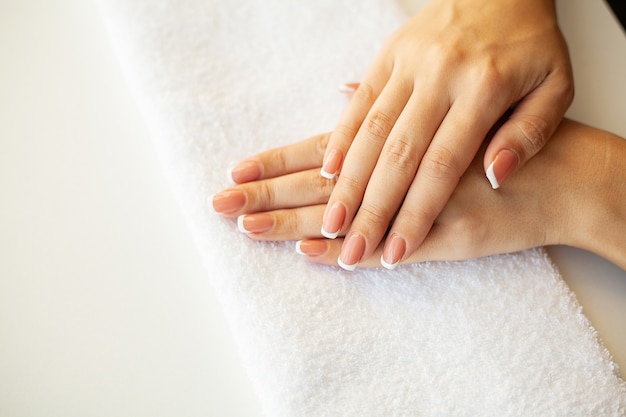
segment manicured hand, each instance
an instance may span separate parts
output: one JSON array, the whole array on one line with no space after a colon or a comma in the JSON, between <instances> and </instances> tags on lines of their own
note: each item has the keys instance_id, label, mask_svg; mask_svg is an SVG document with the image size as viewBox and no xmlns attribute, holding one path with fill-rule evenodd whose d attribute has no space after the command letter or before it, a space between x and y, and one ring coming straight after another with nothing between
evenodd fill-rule
<instances>
[{"instance_id":1,"label":"manicured hand","mask_svg":"<svg viewBox=\"0 0 626 417\"><path fill-rule=\"evenodd\" d=\"M407 258L420 246L492 127L509 109L514 108L507 121L498 129L484 155L482 166L493 188L497 188L541 149L554 132L573 97L572 77L567 48L557 25L554 0L435 0L389 39L359 86L331 137L323 159L322 177L339 178L323 214L322 234L331 239L347 234L338 258L342 268L353 269L360 262L370 257L388 231L381 263L390 269Z\"/></svg>"},{"instance_id":2,"label":"manicured hand","mask_svg":"<svg viewBox=\"0 0 626 417\"><path fill-rule=\"evenodd\" d=\"M626 141L609 133L564 119L549 144L498 192L494 193L484 178L481 150L464 174L448 202L435 221L423 243L413 254L405 258L402 263L439 260L459 260L553 244L564 244L590 250L626 269L626 172L623 168L626 163ZM318 175L328 137L326 133L295 144L261 153L245 160L234 168L232 176L238 184L211 197L209 201L211 208L226 217L237 217L240 231L257 240L299 240L297 250L314 262L337 266L343 243L342 237L332 240L323 238L320 232L322 213L335 183ZM362 259L359 265L363 267L377 267L383 252L382 243L370 256Z\"/></svg>"}]
</instances>

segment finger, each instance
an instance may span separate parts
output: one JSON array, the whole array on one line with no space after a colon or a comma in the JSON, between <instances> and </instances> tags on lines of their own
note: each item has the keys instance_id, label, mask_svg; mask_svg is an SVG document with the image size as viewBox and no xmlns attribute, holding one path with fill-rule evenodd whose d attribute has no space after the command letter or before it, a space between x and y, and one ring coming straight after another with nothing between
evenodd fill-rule
<instances>
[{"instance_id":1,"label":"finger","mask_svg":"<svg viewBox=\"0 0 626 417\"><path fill-rule=\"evenodd\" d=\"M363 122L388 81L391 73L380 57L374 64L362 82L358 85L352 84L356 88L346 109L342 115L338 124L330 136L328 145L323 158L323 162L320 174L327 178L332 178L338 174L348 151Z\"/></svg>"},{"instance_id":2,"label":"finger","mask_svg":"<svg viewBox=\"0 0 626 417\"><path fill-rule=\"evenodd\" d=\"M384 250L383 265L392 269L403 259L412 254L423 241L436 218L442 210L477 151L488 132L500 115L499 106L486 106L475 95L468 99L461 98L454 103L438 130L419 165L417 173L389 233Z\"/></svg>"},{"instance_id":3,"label":"finger","mask_svg":"<svg viewBox=\"0 0 626 417\"><path fill-rule=\"evenodd\" d=\"M279 210L262 213L247 214L239 216L237 220L239 232L246 233L250 238L256 240L265 240L277 241L320 238L321 219L324 208L324 204L290 209Z\"/></svg>"},{"instance_id":4,"label":"finger","mask_svg":"<svg viewBox=\"0 0 626 417\"><path fill-rule=\"evenodd\" d=\"M230 178L237 184L276 177L296 172L320 167L322 162L324 152L328 144L330 133L324 133L301 141L296 143L273 149L261 153L250 157L238 163L229 173Z\"/></svg>"},{"instance_id":5,"label":"finger","mask_svg":"<svg viewBox=\"0 0 626 417\"><path fill-rule=\"evenodd\" d=\"M327 202L335 181L320 177L317 168L265 180L242 184L222 191L215 195L209 197L209 206L214 211L226 217L234 217L247 213L254 213L280 209L323 204Z\"/></svg>"},{"instance_id":6,"label":"finger","mask_svg":"<svg viewBox=\"0 0 626 417\"><path fill-rule=\"evenodd\" d=\"M338 239L307 239L296 242L295 247L296 252L307 257L311 261L315 263L327 265L338 266L338 258L343 240L344 239L340 238Z\"/></svg>"},{"instance_id":7,"label":"finger","mask_svg":"<svg viewBox=\"0 0 626 417\"><path fill-rule=\"evenodd\" d=\"M336 237L338 233L344 230L346 225L350 224L359 206L381 150L397 119L408 100L412 91L403 83L394 83L390 82L368 114L348 152L336 186L329 200L328 207L324 214L323 231L324 236L331 238Z\"/></svg>"},{"instance_id":8,"label":"finger","mask_svg":"<svg viewBox=\"0 0 626 417\"><path fill-rule=\"evenodd\" d=\"M493 189L499 188L505 180L542 149L546 142L554 133L573 98L573 87L566 77L554 73L521 101L515 108L510 116L495 133L487 149L484 160L485 171Z\"/></svg>"},{"instance_id":9,"label":"finger","mask_svg":"<svg viewBox=\"0 0 626 417\"><path fill-rule=\"evenodd\" d=\"M418 166L440 123L448 110L449 101L437 99L438 94L424 94L414 91L383 147L365 191L364 197L347 235L344 245L345 252L341 256L342 263L349 266L357 264L361 258L367 258L379 244L391 223L392 218L397 212L416 174ZM356 238L357 246L352 250ZM366 244L359 244L359 240Z\"/></svg>"},{"instance_id":10,"label":"finger","mask_svg":"<svg viewBox=\"0 0 626 417\"><path fill-rule=\"evenodd\" d=\"M335 266L339 266L339 257L344 240L341 238L336 239L306 239L296 242L295 247L296 252L301 255L306 256L309 261L320 264ZM379 246L370 257L364 259L359 263L359 267L366 268L380 267L379 259L382 252L382 246Z\"/></svg>"},{"instance_id":11,"label":"finger","mask_svg":"<svg viewBox=\"0 0 626 417\"><path fill-rule=\"evenodd\" d=\"M360 83L356 82L347 82L349 83L345 83L338 86L338 91L343 94L344 94L350 99L351 99L353 95L359 87Z\"/></svg>"}]
</instances>

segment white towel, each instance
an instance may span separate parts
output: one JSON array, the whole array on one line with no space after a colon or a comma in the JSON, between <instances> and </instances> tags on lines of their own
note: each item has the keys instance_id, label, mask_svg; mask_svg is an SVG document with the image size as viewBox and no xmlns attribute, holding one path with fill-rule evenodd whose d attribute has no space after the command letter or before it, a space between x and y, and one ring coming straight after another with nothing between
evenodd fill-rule
<instances>
[{"instance_id":1,"label":"white towel","mask_svg":"<svg viewBox=\"0 0 626 417\"><path fill-rule=\"evenodd\" d=\"M388 0L316 0L305 3L285 0L104 0L102 9L114 45L162 159L164 168L203 258L210 279L221 301L249 375L267 416L624 416L626 412L626 387L586 317L542 249L455 263L425 263L389 271L380 269L351 272L311 264L294 252L294 243L263 243L251 241L239 233L234 222L209 213L206 197L228 185L225 173L238 160L256 152L333 129L346 100L335 91L338 83L361 79L384 39L406 19L402 10Z\"/></svg>"}]
</instances>

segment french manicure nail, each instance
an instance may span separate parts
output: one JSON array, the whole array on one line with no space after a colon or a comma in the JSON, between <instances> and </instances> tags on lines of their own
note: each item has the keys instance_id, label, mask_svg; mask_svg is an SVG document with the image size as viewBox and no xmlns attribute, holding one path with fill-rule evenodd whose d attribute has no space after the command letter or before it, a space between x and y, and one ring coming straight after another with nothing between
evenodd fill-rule
<instances>
[{"instance_id":1,"label":"french manicure nail","mask_svg":"<svg viewBox=\"0 0 626 417\"><path fill-rule=\"evenodd\" d=\"M512 149L501 149L487 169L486 175L493 189L498 189L513 171L515 170L519 163L519 157Z\"/></svg>"},{"instance_id":2,"label":"french manicure nail","mask_svg":"<svg viewBox=\"0 0 626 417\"><path fill-rule=\"evenodd\" d=\"M397 266L401 260L405 253L406 249L406 241L401 237L394 233L387 241L384 248L383 254L380 261L382 266L390 270L394 270Z\"/></svg>"},{"instance_id":3,"label":"french manicure nail","mask_svg":"<svg viewBox=\"0 0 626 417\"><path fill-rule=\"evenodd\" d=\"M301 240L296 242L295 249L298 254L306 256L318 256L322 255L326 253L328 249L326 241L321 240Z\"/></svg>"},{"instance_id":4,"label":"french manicure nail","mask_svg":"<svg viewBox=\"0 0 626 417\"><path fill-rule=\"evenodd\" d=\"M342 159L342 153L337 149L331 149L326 156L320 173L322 177L329 179L334 178L337 174L341 165Z\"/></svg>"},{"instance_id":5,"label":"french manicure nail","mask_svg":"<svg viewBox=\"0 0 626 417\"><path fill-rule=\"evenodd\" d=\"M222 214L228 214L236 212L245 206L246 198L242 191L235 190L231 190L229 191L224 191L209 197L209 207L212 208L215 213Z\"/></svg>"},{"instance_id":6,"label":"french manicure nail","mask_svg":"<svg viewBox=\"0 0 626 417\"><path fill-rule=\"evenodd\" d=\"M274 225L274 219L272 215L266 214L253 214L251 215L242 215L237 218L237 223L239 231L243 233L261 233L266 232L272 229Z\"/></svg>"},{"instance_id":7,"label":"french manicure nail","mask_svg":"<svg viewBox=\"0 0 626 417\"><path fill-rule=\"evenodd\" d=\"M364 236L357 232L352 232L347 237L343 244L341 253L337 261L342 268L349 271L353 271L364 254L366 244Z\"/></svg>"},{"instance_id":8,"label":"french manicure nail","mask_svg":"<svg viewBox=\"0 0 626 417\"><path fill-rule=\"evenodd\" d=\"M259 164L255 161L243 161L231 169L229 173L230 178L236 183L239 184L247 182L254 181L260 178L261 172Z\"/></svg>"},{"instance_id":9,"label":"french manicure nail","mask_svg":"<svg viewBox=\"0 0 626 417\"><path fill-rule=\"evenodd\" d=\"M335 239L338 235L345 219L346 213L346 209L344 205L340 202L334 202L330 208L327 208L327 213L325 213L321 230L321 234L325 237L329 239Z\"/></svg>"},{"instance_id":10,"label":"french manicure nail","mask_svg":"<svg viewBox=\"0 0 626 417\"><path fill-rule=\"evenodd\" d=\"M357 89L359 85L359 83L343 83L345 84L340 84L338 87L338 91L341 93L349 94L354 93Z\"/></svg>"}]
</instances>

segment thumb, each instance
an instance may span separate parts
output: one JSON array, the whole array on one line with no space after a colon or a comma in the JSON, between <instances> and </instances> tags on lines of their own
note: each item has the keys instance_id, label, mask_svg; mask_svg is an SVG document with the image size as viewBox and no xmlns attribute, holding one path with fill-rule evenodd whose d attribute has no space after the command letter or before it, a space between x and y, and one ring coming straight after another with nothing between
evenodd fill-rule
<instances>
[{"instance_id":1,"label":"thumb","mask_svg":"<svg viewBox=\"0 0 626 417\"><path fill-rule=\"evenodd\" d=\"M551 83L555 84L561 84L560 88L554 88L547 80L519 102L510 115L496 131L486 150L484 161L485 172L493 188L497 189L503 184L505 180L520 168L531 158L540 151L552 135L560 123L566 110L573 99L573 87L567 83Z\"/></svg>"}]
</instances>

